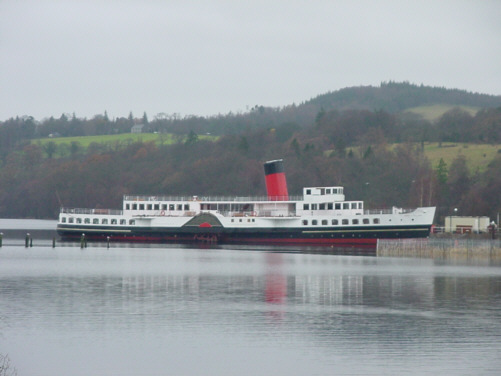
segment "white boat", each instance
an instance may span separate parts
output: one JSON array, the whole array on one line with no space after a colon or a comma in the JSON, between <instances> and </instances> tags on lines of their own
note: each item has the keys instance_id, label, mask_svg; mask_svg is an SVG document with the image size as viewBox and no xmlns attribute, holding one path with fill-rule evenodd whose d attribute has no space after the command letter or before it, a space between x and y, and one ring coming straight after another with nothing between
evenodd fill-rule
<instances>
[{"instance_id":1,"label":"white boat","mask_svg":"<svg viewBox=\"0 0 501 376\"><path fill-rule=\"evenodd\" d=\"M363 201L346 201L343 187L339 186L303 188L302 196L289 196L282 159L264 163L267 192L267 197L211 197L199 196L181 197L128 195L124 196L122 210L61 208L57 228L58 233L63 240L82 239L105 241L151 242L197 242L266 244L359 245L376 245L377 239L398 238L421 238L429 236L435 213L435 207L423 207L412 209L397 208L374 210L365 210Z\"/></svg>"}]
</instances>

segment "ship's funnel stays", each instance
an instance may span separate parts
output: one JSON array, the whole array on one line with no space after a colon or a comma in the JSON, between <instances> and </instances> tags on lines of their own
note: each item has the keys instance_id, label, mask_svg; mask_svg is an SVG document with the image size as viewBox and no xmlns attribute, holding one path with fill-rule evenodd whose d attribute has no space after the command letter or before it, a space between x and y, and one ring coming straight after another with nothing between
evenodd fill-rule
<instances>
[{"instance_id":1,"label":"ship's funnel stays","mask_svg":"<svg viewBox=\"0 0 501 376\"><path fill-rule=\"evenodd\" d=\"M289 199L288 194L286 179L284 171L283 160L276 160L272 161L269 161L264 164L267 194L269 200L278 201L285 201Z\"/></svg>"}]
</instances>

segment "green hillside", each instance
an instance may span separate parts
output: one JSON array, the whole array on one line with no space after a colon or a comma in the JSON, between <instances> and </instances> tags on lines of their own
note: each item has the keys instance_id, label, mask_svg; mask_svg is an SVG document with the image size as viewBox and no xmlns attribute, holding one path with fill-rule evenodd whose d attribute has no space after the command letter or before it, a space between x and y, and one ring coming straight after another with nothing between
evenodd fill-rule
<instances>
[{"instance_id":1,"label":"green hillside","mask_svg":"<svg viewBox=\"0 0 501 376\"><path fill-rule=\"evenodd\" d=\"M454 108L459 108L473 116L480 110L480 108L471 106L459 105L461 106L446 104L434 104L432 105L426 105L410 108L404 111L404 113L410 113L415 114L419 116L428 121L433 122L437 121L442 115Z\"/></svg>"}]
</instances>

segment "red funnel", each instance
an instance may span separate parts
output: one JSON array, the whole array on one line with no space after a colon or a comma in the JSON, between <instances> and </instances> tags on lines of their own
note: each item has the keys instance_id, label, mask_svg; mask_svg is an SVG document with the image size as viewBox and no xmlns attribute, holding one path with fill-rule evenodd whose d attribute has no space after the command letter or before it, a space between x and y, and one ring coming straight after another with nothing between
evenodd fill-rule
<instances>
[{"instance_id":1,"label":"red funnel","mask_svg":"<svg viewBox=\"0 0 501 376\"><path fill-rule=\"evenodd\" d=\"M269 161L264 164L265 175L266 183L266 187L269 200L278 201L285 201L289 199L288 194L286 179L283 164L283 160L279 160Z\"/></svg>"}]
</instances>

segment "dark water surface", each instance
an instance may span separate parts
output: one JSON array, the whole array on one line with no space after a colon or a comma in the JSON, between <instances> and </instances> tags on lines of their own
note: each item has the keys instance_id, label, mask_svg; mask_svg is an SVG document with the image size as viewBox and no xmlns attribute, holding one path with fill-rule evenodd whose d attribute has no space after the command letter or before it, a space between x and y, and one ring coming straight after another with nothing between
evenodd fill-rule
<instances>
[{"instance_id":1,"label":"dark water surface","mask_svg":"<svg viewBox=\"0 0 501 376\"><path fill-rule=\"evenodd\" d=\"M277 252L275 248L237 249L225 248L203 249L154 246L91 246L83 250L71 244L53 249L50 245L25 248L20 244L5 245L0 250L0 354L8 356L20 375L373 375L499 375L501 368L501 267L487 262L449 262L441 260L342 255Z\"/></svg>"}]
</instances>

